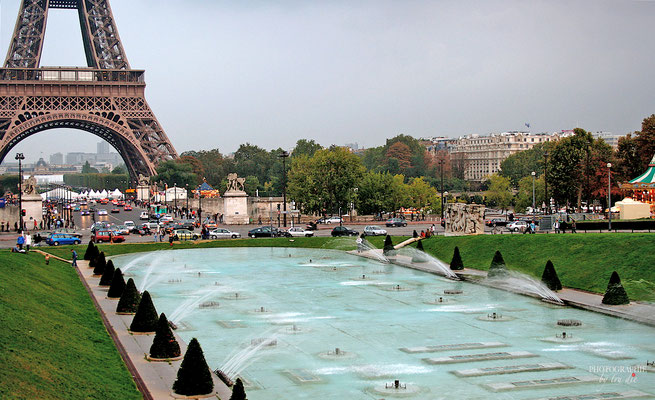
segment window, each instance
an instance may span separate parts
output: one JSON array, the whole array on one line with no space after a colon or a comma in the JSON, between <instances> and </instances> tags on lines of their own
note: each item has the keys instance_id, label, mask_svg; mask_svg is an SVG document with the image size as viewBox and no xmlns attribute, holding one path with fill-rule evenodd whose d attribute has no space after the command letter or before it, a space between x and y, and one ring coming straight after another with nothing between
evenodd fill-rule
<instances>
[{"instance_id":1,"label":"window","mask_svg":"<svg viewBox=\"0 0 655 400\"><path fill-rule=\"evenodd\" d=\"M59 71L43 71L43 80L52 81L60 80L59 79Z\"/></svg>"}]
</instances>

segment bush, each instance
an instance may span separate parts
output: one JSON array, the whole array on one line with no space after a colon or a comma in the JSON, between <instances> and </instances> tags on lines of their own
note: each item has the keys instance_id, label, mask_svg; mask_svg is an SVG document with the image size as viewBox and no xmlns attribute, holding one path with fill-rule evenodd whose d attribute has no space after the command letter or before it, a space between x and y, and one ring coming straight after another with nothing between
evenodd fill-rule
<instances>
[{"instance_id":1,"label":"bush","mask_svg":"<svg viewBox=\"0 0 655 400\"><path fill-rule=\"evenodd\" d=\"M136 287L132 278L130 278L127 283L118 303L116 311L118 313L136 313L140 300L140 295Z\"/></svg>"},{"instance_id":2,"label":"bush","mask_svg":"<svg viewBox=\"0 0 655 400\"><path fill-rule=\"evenodd\" d=\"M115 269L114 265L112 260L109 260L107 263L102 276L99 283L100 286L110 286L114 275Z\"/></svg>"},{"instance_id":3,"label":"bush","mask_svg":"<svg viewBox=\"0 0 655 400\"><path fill-rule=\"evenodd\" d=\"M200 346L196 338L193 338L190 342L183 360L177 374L177 378L173 386L173 391L178 394L190 396L208 394L212 392L214 387L210 369L207 364Z\"/></svg>"},{"instance_id":4,"label":"bush","mask_svg":"<svg viewBox=\"0 0 655 400\"><path fill-rule=\"evenodd\" d=\"M417 251L412 258L412 262L418 263L427 262L428 260L423 247L422 240L418 240L418 241L416 249Z\"/></svg>"},{"instance_id":5,"label":"bush","mask_svg":"<svg viewBox=\"0 0 655 400\"><path fill-rule=\"evenodd\" d=\"M490 266L487 277L490 278L497 278L497 277L501 278L507 276L508 274L507 268L505 264L504 260L500 251L496 251Z\"/></svg>"},{"instance_id":6,"label":"bush","mask_svg":"<svg viewBox=\"0 0 655 400\"><path fill-rule=\"evenodd\" d=\"M150 295L148 291L144 291L140 301L135 315L130 326L130 331L135 332L155 332L157 328L158 317Z\"/></svg>"},{"instance_id":7,"label":"bush","mask_svg":"<svg viewBox=\"0 0 655 400\"><path fill-rule=\"evenodd\" d=\"M383 250L383 254L386 256L393 256L396 254L395 249L391 238L388 234L385 239Z\"/></svg>"},{"instance_id":8,"label":"bush","mask_svg":"<svg viewBox=\"0 0 655 400\"><path fill-rule=\"evenodd\" d=\"M164 313L161 313L157 325L156 333L152 344L150 348L150 358L159 358L163 359L168 358L174 358L180 356L181 352L179 344L177 342L166 317Z\"/></svg>"},{"instance_id":9,"label":"bush","mask_svg":"<svg viewBox=\"0 0 655 400\"><path fill-rule=\"evenodd\" d=\"M232 394L230 398L230 400L247 400L246 394L244 388L243 383L240 378L237 378L232 390Z\"/></svg>"},{"instance_id":10,"label":"bush","mask_svg":"<svg viewBox=\"0 0 655 400\"><path fill-rule=\"evenodd\" d=\"M464 266L461 257L460 252L458 247L456 246L454 250L453 256L450 263L450 269L453 270L460 270L464 269Z\"/></svg>"},{"instance_id":11,"label":"bush","mask_svg":"<svg viewBox=\"0 0 655 400\"><path fill-rule=\"evenodd\" d=\"M93 241L89 241L89 243L86 249L83 259L87 261L91 261L94 256L96 255L95 253L97 249Z\"/></svg>"},{"instance_id":12,"label":"bush","mask_svg":"<svg viewBox=\"0 0 655 400\"><path fill-rule=\"evenodd\" d=\"M101 275L103 274L106 267L106 260L104 252L100 252L98 256L94 258L93 263L93 269L94 267L93 274L96 275Z\"/></svg>"},{"instance_id":13,"label":"bush","mask_svg":"<svg viewBox=\"0 0 655 400\"><path fill-rule=\"evenodd\" d=\"M114 272L109 290L107 296L109 298L120 298L126 286L122 272L120 268L116 268Z\"/></svg>"},{"instance_id":14,"label":"bush","mask_svg":"<svg viewBox=\"0 0 655 400\"><path fill-rule=\"evenodd\" d=\"M549 260L548 260L544 269L541 280L550 290L558 291L562 289L562 285L556 272L553 263Z\"/></svg>"},{"instance_id":15,"label":"bush","mask_svg":"<svg viewBox=\"0 0 655 400\"><path fill-rule=\"evenodd\" d=\"M615 305L620 305L629 304L630 300L622 284L618 274L615 270L611 276L604 296L602 300L602 304Z\"/></svg>"}]
</instances>

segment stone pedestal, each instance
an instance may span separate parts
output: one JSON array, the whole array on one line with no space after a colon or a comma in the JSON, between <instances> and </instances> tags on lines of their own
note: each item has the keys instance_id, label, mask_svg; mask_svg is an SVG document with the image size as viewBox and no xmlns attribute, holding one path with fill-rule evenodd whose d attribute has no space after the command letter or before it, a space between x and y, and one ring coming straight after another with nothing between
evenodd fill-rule
<instances>
[{"instance_id":1,"label":"stone pedestal","mask_svg":"<svg viewBox=\"0 0 655 400\"><path fill-rule=\"evenodd\" d=\"M224 193L223 197L224 201L224 224L235 225L249 224L249 219L247 195L244 191L231 190Z\"/></svg>"},{"instance_id":2,"label":"stone pedestal","mask_svg":"<svg viewBox=\"0 0 655 400\"><path fill-rule=\"evenodd\" d=\"M150 186L148 185L138 185L136 189L136 194L137 200L142 201L149 201L150 197Z\"/></svg>"},{"instance_id":3,"label":"stone pedestal","mask_svg":"<svg viewBox=\"0 0 655 400\"><path fill-rule=\"evenodd\" d=\"M26 229L30 230L34 230L34 222L36 221L38 227L41 222L43 218L43 210L42 197L37 194L23 194L22 199L22 208L27 212L23 219Z\"/></svg>"},{"instance_id":4,"label":"stone pedestal","mask_svg":"<svg viewBox=\"0 0 655 400\"><path fill-rule=\"evenodd\" d=\"M484 234L484 215L485 205L455 203L453 204L447 204L444 215L445 221L445 235L450 236L473 235Z\"/></svg>"}]
</instances>

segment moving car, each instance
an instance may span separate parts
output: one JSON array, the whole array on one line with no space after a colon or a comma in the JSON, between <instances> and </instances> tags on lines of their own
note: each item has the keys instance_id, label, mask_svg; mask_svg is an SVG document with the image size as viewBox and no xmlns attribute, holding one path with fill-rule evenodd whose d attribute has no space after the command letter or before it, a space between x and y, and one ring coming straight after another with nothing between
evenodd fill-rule
<instances>
[{"instance_id":1,"label":"moving car","mask_svg":"<svg viewBox=\"0 0 655 400\"><path fill-rule=\"evenodd\" d=\"M507 225L507 221L504 219L498 218L495 218L485 221L485 225L489 226L490 227L494 226L494 224L497 226L505 226Z\"/></svg>"},{"instance_id":2,"label":"moving car","mask_svg":"<svg viewBox=\"0 0 655 400\"><path fill-rule=\"evenodd\" d=\"M81 239L77 237L68 234L60 233L53 233L45 240L48 245L53 246L79 244L81 243Z\"/></svg>"},{"instance_id":3,"label":"moving car","mask_svg":"<svg viewBox=\"0 0 655 400\"><path fill-rule=\"evenodd\" d=\"M80 215L83 216L89 216L90 214L89 210L82 210Z\"/></svg>"},{"instance_id":4,"label":"moving car","mask_svg":"<svg viewBox=\"0 0 655 400\"><path fill-rule=\"evenodd\" d=\"M112 208L111 211L111 213L119 213L120 211L120 209L116 208Z\"/></svg>"},{"instance_id":5,"label":"moving car","mask_svg":"<svg viewBox=\"0 0 655 400\"><path fill-rule=\"evenodd\" d=\"M129 220L128 220L124 222L124 226L133 231L136 229L136 225L133 221Z\"/></svg>"},{"instance_id":6,"label":"moving car","mask_svg":"<svg viewBox=\"0 0 655 400\"><path fill-rule=\"evenodd\" d=\"M115 229L123 235L129 235L131 230L131 229L124 225L118 225Z\"/></svg>"},{"instance_id":7,"label":"moving car","mask_svg":"<svg viewBox=\"0 0 655 400\"><path fill-rule=\"evenodd\" d=\"M374 225L370 225L365 227L363 233L368 236L382 236L387 235L387 231L378 226Z\"/></svg>"},{"instance_id":8,"label":"moving car","mask_svg":"<svg viewBox=\"0 0 655 400\"><path fill-rule=\"evenodd\" d=\"M116 243L124 242L125 240L124 236L121 235L120 232L115 231L103 230L97 230L92 237L92 240L97 243L107 242L111 242Z\"/></svg>"},{"instance_id":9,"label":"moving car","mask_svg":"<svg viewBox=\"0 0 655 400\"><path fill-rule=\"evenodd\" d=\"M208 229L213 229L217 228L217 225L215 221L211 220L206 223L202 224Z\"/></svg>"},{"instance_id":10,"label":"moving car","mask_svg":"<svg viewBox=\"0 0 655 400\"><path fill-rule=\"evenodd\" d=\"M335 237L342 236L356 236L359 234L358 231L353 230L344 226L338 226L332 229L331 236Z\"/></svg>"},{"instance_id":11,"label":"moving car","mask_svg":"<svg viewBox=\"0 0 655 400\"><path fill-rule=\"evenodd\" d=\"M99 216L104 215L108 215L107 210L105 209L99 209L97 212Z\"/></svg>"},{"instance_id":12,"label":"moving car","mask_svg":"<svg viewBox=\"0 0 655 400\"><path fill-rule=\"evenodd\" d=\"M125 205L124 207L124 211L131 211L133 210L132 206L128 205Z\"/></svg>"},{"instance_id":13,"label":"moving car","mask_svg":"<svg viewBox=\"0 0 655 400\"><path fill-rule=\"evenodd\" d=\"M263 237L277 237L279 233L278 234L278 229L275 227L271 228L270 226L263 226L265 227L261 227L253 229L248 232L248 236L252 238Z\"/></svg>"},{"instance_id":14,"label":"moving car","mask_svg":"<svg viewBox=\"0 0 655 400\"><path fill-rule=\"evenodd\" d=\"M81 239L83 236L83 234L73 229L67 228L58 228L52 231L53 234L65 234L73 236Z\"/></svg>"},{"instance_id":15,"label":"moving car","mask_svg":"<svg viewBox=\"0 0 655 400\"><path fill-rule=\"evenodd\" d=\"M403 227L407 226L407 223L405 219L399 218L391 218L386 221L386 227Z\"/></svg>"},{"instance_id":16,"label":"moving car","mask_svg":"<svg viewBox=\"0 0 655 400\"><path fill-rule=\"evenodd\" d=\"M310 230L306 230L301 227L292 227L287 230L287 231L282 234L287 237L312 237L314 236L314 232Z\"/></svg>"},{"instance_id":17,"label":"moving car","mask_svg":"<svg viewBox=\"0 0 655 400\"><path fill-rule=\"evenodd\" d=\"M341 217L336 216L332 216L324 220L324 223L327 224L338 223L342 223L343 221Z\"/></svg>"},{"instance_id":18,"label":"moving car","mask_svg":"<svg viewBox=\"0 0 655 400\"><path fill-rule=\"evenodd\" d=\"M508 224L507 225L507 229L511 232L522 232L526 230L530 224L526 221L514 221Z\"/></svg>"},{"instance_id":19,"label":"moving car","mask_svg":"<svg viewBox=\"0 0 655 400\"><path fill-rule=\"evenodd\" d=\"M142 220L147 220L149 219L149 215L148 212L144 211L140 213L139 219Z\"/></svg>"},{"instance_id":20,"label":"moving car","mask_svg":"<svg viewBox=\"0 0 655 400\"><path fill-rule=\"evenodd\" d=\"M199 237L199 235L188 230L184 229L178 229L172 231L173 239L176 240L197 240Z\"/></svg>"},{"instance_id":21,"label":"moving car","mask_svg":"<svg viewBox=\"0 0 655 400\"><path fill-rule=\"evenodd\" d=\"M209 232L209 235L210 239L215 239L236 238L240 238L241 234L237 232L233 232L223 228L218 228Z\"/></svg>"}]
</instances>

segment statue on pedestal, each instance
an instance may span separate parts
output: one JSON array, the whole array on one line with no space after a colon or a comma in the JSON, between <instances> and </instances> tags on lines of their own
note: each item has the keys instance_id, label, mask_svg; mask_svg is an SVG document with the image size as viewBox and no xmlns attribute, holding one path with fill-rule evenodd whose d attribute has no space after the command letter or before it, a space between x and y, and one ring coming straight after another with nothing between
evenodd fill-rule
<instances>
[{"instance_id":1,"label":"statue on pedestal","mask_svg":"<svg viewBox=\"0 0 655 400\"><path fill-rule=\"evenodd\" d=\"M446 236L472 235L484 233L484 212L485 208L483 205L471 204L455 203L453 204L447 204L445 211L445 232Z\"/></svg>"},{"instance_id":2,"label":"statue on pedestal","mask_svg":"<svg viewBox=\"0 0 655 400\"><path fill-rule=\"evenodd\" d=\"M239 178L236 173L230 173L227 177L228 181L227 188L227 192L245 192L245 178Z\"/></svg>"}]
</instances>

